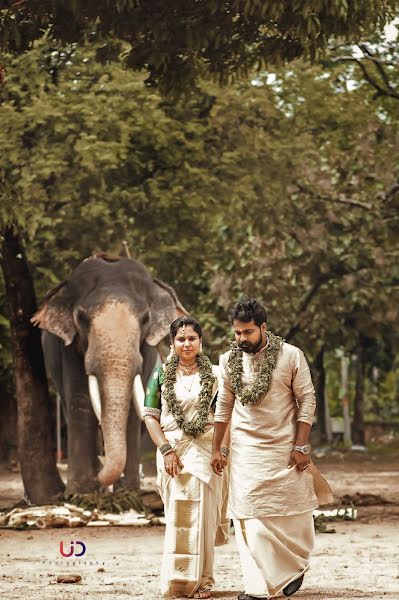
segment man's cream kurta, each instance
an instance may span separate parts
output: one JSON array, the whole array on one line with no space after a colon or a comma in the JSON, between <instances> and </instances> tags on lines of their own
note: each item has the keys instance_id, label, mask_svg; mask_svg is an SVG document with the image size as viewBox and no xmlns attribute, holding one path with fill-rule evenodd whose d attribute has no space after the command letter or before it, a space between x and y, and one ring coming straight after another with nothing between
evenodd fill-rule
<instances>
[{"instance_id":1,"label":"man's cream kurta","mask_svg":"<svg viewBox=\"0 0 399 600\"><path fill-rule=\"evenodd\" d=\"M259 405L242 405L232 390L227 363L230 351L220 356L220 377L215 422L231 422L231 461L228 515L234 519L247 519L300 514L318 507L318 500L315 494L312 475L306 470L301 472L296 468L287 467L295 441L297 420L312 424L316 404L314 390L308 365L303 353L299 348L284 342L273 373L270 389ZM258 373L266 347L255 354L243 353L243 375L242 380L244 388L252 385Z\"/></svg>"}]
</instances>

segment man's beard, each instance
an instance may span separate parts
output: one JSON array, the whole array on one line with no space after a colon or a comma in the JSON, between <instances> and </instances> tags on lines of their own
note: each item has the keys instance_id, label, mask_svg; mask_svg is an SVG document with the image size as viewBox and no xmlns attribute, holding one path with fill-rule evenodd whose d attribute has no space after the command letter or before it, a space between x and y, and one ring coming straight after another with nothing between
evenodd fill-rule
<instances>
[{"instance_id":1,"label":"man's beard","mask_svg":"<svg viewBox=\"0 0 399 600\"><path fill-rule=\"evenodd\" d=\"M249 353L255 353L259 350L263 340L262 339L262 333L260 333L260 336L258 342L254 343L246 342L240 343L238 344L239 346L244 352Z\"/></svg>"}]
</instances>

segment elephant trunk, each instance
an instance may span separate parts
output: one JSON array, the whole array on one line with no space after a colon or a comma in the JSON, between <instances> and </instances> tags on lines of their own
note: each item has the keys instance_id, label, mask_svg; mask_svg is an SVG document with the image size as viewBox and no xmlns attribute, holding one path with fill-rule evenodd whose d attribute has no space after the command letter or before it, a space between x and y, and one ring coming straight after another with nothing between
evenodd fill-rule
<instances>
[{"instance_id":1,"label":"elephant trunk","mask_svg":"<svg viewBox=\"0 0 399 600\"><path fill-rule=\"evenodd\" d=\"M131 368L115 373L109 374L105 373L101 378L99 384L102 403L102 428L105 451L105 461L103 467L99 473L98 478L101 484L107 486L116 482L121 475L124 469L126 461L126 436L127 422L131 401L133 373Z\"/></svg>"}]
</instances>

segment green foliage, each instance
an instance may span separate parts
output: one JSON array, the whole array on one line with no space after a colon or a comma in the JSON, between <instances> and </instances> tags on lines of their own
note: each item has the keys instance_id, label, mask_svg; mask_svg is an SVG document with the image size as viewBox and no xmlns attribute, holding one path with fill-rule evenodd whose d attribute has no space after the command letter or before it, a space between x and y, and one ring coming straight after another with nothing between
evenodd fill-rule
<instances>
[{"instance_id":1,"label":"green foliage","mask_svg":"<svg viewBox=\"0 0 399 600\"><path fill-rule=\"evenodd\" d=\"M332 39L358 40L391 20L397 12L397 3L393 0L336 0L327 2L295 1L232 0L228 2L187 0L183 3L179 0L118 1L68 0L61 3L50 0L27 2L1 2L0 7L0 37L2 50L20 53L30 48L35 40L45 37L65 45L74 42L94 41L101 43L96 56L103 62L117 57L120 51L119 40L128 43L128 49L122 54L125 66L138 71L143 70L148 73L147 85L157 84L165 92L181 93L195 87L200 77L209 74L223 83L231 82L236 77L246 76L254 68L262 69L304 56L314 60L323 53Z\"/></svg>"},{"instance_id":2,"label":"green foliage","mask_svg":"<svg viewBox=\"0 0 399 600\"><path fill-rule=\"evenodd\" d=\"M171 283L194 276L192 269L201 271L204 244L202 232L208 230L212 217L207 208L215 198L216 179L207 173L206 130L208 116L201 117L201 96L181 121L182 114L173 115L170 106L163 107L158 94L143 87L141 76L124 72L120 66L104 67L94 61L94 50L70 48L65 52L43 46L7 63L7 83L3 90L0 110L5 121L0 140L6 150L0 160L1 177L7 184L0 216L3 220L16 219L25 233L41 296L46 290L39 282L51 287L85 256L103 248L118 254L123 239L127 240L132 253L160 273L166 273ZM193 300L196 294L188 289L184 300ZM29 78L35 82L27 91L25 83ZM185 259L188 252L193 254L189 266ZM57 84L52 82L57 68Z\"/></svg>"},{"instance_id":3,"label":"green foliage","mask_svg":"<svg viewBox=\"0 0 399 600\"><path fill-rule=\"evenodd\" d=\"M397 224L394 214L398 199L395 183L398 173L394 150L398 133L397 111L393 100L383 98L380 104L374 103L365 89L349 89L342 84L348 76L344 67L336 67L328 73L299 63L292 68L279 71L272 83L268 84L268 75L255 81L256 87L242 85L240 97L235 102L234 93L224 95L230 111L221 106L215 118L228 139L220 162L227 167L234 161L237 166L229 192L234 211L224 214L220 222L218 241L220 260L211 267L212 289L225 309L232 298L245 294L258 296L271 308L271 329L296 340L313 354L324 344L327 350L341 346L353 351L359 332L371 339L396 338L397 253L394 241ZM227 243L231 251L221 254Z\"/></svg>"},{"instance_id":4,"label":"green foliage","mask_svg":"<svg viewBox=\"0 0 399 600\"><path fill-rule=\"evenodd\" d=\"M379 421L399 421L399 370L398 361L396 360L390 371L381 371L376 368L373 369L367 382L367 389L365 405L365 411L366 417L370 420L376 419Z\"/></svg>"},{"instance_id":5,"label":"green foliage","mask_svg":"<svg viewBox=\"0 0 399 600\"><path fill-rule=\"evenodd\" d=\"M397 247L398 167L395 152L398 136L397 101L366 86L361 69L346 61L330 63L323 68L298 61L223 89L207 82L189 101L175 103L143 85L144 77L113 63L96 61L101 45L57 47L45 41L36 43L34 50L17 57L5 56L6 81L0 89L0 130L1 224L17 221L24 234L39 297L69 274L81 259L100 249L119 254L122 240L127 239L132 255L142 260L156 275L175 287L184 304L200 319L206 332L206 349L215 361L231 336L225 308L243 294L258 296L270 310L269 328L304 348L311 359L322 346L330 355L337 346L353 354L360 334L367 342L368 376L375 365L384 374L390 370L397 343L398 270ZM0 321L1 359L9 363L7 332ZM390 70L390 85L398 86L397 71ZM390 406L398 397L388 393ZM339 368L331 361L334 374Z\"/></svg>"},{"instance_id":6,"label":"green foliage","mask_svg":"<svg viewBox=\"0 0 399 600\"><path fill-rule=\"evenodd\" d=\"M145 508L140 498L138 493L130 490L122 490L115 492L109 492L105 493L97 492L90 494L59 495L58 500L61 505L66 501L85 510L96 510L103 513L121 513L132 509L138 512L144 512Z\"/></svg>"}]
</instances>

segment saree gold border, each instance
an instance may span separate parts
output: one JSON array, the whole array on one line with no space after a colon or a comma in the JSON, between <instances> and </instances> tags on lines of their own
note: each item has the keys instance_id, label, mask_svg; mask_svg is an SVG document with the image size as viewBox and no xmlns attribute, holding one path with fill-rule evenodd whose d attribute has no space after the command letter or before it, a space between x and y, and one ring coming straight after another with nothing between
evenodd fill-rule
<instances>
[{"instance_id":1,"label":"saree gold border","mask_svg":"<svg viewBox=\"0 0 399 600\"><path fill-rule=\"evenodd\" d=\"M192 505L195 503L191 500L175 500L175 513L174 526L177 531L177 537L179 534L181 529L190 529L192 522L192 514L194 506Z\"/></svg>"},{"instance_id":2,"label":"saree gold border","mask_svg":"<svg viewBox=\"0 0 399 600\"><path fill-rule=\"evenodd\" d=\"M187 497L180 498L175 500L174 522L173 524L175 531L175 546L173 550L173 569L175 573L180 573L183 580L187 577L185 594L190 593L197 578L198 562L198 536L201 530L195 526L199 517L201 503L198 494L199 483L190 473L183 473L177 477L176 484L178 488L176 491L178 496L182 495ZM179 587L183 585L183 581L178 584L176 581L175 585ZM191 500L190 496L196 498Z\"/></svg>"}]
</instances>

